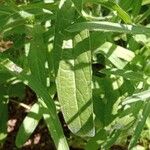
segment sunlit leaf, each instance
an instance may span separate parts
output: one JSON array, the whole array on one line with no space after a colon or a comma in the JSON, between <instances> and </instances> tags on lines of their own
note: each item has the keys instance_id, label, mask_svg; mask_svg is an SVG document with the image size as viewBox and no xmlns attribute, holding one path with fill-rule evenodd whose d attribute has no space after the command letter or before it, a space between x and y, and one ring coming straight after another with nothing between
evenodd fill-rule
<instances>
[{"instance_id":1,"label":"sunlit leaf","mask_svg":"<svg viewBox=\"0 0 150 150\"><path fill-rule=\"evenodd\" d=\"M129 25L116 23L108 22L101 22L103 21L98 22L94 22L90 21L92 22L83 22L74 24L66 29L66 30L70 32L74 32L81 31L87 29L91 31L98 31L115 32L131 34L142 34L149 35L150 33L150 29L143 26Z\"/></svg>"},{"instance_id":2,"label":"sunlit leaf","mask_svg":"<svg viewBox=\"0 0 150 150\"><path fill-rule=\"evenodd\" d=\"M21 125L16 138L16 146L19 147L21 147L24 143L25 145L25 143L33 132L37 126L39 122L42 117L42 113L40 111L39 104L35 103L32 107L29 113L23 121L22 125Z\"/></svg>"},{"instance_id":3,"label":"sunlit leaf","mask_svg":"<svg viewBox=\"0 0 150 150\"><path fill-rule=\"evenodd\" d=\"M56 64L55 65L56 83L58 95L58 98L60 102L62 112L70 130L74 133L83 136L93 136L94 134L93 120L92 97L92 93L91 82L92 78L91 73L91 55L90 48L89 33L88 31L84 31L74 36L70 36L70 39L68 39L68 35L65 32L65 27L71 23L74 16L75 12L74 8L71 8L71 3L66 1L62 7L62 10L58 10L58 19L56 25L55 39L54 48L55 60ZM64 18L68 18L67 20ZM64 24L64 26L61 25Z\"/></svg>"}]
</instances>

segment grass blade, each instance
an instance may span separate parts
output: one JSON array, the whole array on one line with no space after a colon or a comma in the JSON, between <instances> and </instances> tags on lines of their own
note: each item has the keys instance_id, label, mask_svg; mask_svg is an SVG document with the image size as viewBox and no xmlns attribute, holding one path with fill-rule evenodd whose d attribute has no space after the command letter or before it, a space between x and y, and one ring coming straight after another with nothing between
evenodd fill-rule
<instances>
[{"instance_id":1,"label":"grass blade","mask_svg":"<svg viewBox=\"0 0 150 150\"><path fill-rule=\"evenodd\" d=\"M148 103L145 103L142 114L141 115L139 119L138 118L138 122L134 132L128 148L130 149L128 150L130 150L134 147L138 140L142 131L142 129L143 129L146 122L146 120L150 113L150 102L146 102Z\"/></svg>"}]
</instances>

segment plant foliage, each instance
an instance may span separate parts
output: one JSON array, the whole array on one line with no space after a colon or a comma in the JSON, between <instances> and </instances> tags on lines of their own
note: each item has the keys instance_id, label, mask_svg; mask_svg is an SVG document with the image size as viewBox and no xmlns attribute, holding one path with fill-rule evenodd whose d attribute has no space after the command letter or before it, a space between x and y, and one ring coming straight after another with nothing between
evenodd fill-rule
<instances>
[{"instance_id":1,"label":"plant foliage","mask_svg":"<svg viewBox=\"0 0 150 150\"><path fill-rule=\"evenodd\" d=\"M69 146L66 138L64 135L62 126L58 117L58 112L62 112L65 121L69 129L75 136L79 136L84 139L86 144L83 148L88 150L92 149L95 150L99 148L108 150L113 144L124 143L128 136L131 136L128 146L128 150L134 148L145 128L150 138L150 115L150 50L150 32L149 17L150 13L149 0L109 0L21 0L17 1L13 0L0 1L0 85L0 141L3 143L7 135L8 105L9 100L13 96L22 97L25 85L29 86L37 95L37 101L31 108L28 114L21 125L16 138L16 146L21 147L27 140L33 132L43 117L57 149L60 150L68 150ZM56 109L56 102L59 102L60 109Z\"/></svg>"}]
</instances>

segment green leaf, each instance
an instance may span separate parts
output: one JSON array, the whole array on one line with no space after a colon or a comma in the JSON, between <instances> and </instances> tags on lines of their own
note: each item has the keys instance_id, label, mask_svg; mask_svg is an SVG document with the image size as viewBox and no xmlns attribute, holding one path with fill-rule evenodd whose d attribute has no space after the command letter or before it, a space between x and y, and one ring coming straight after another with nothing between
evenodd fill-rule
<instances>
[{"instance_id":1,"label":"green leaf","mask_svg":"<svg viewBox=\"0 0 150 150\"><path fill-rule=\"evenodd\" d=\"M20 83L12 83L8 88L8 93L9 97L18 97L22 99L24 96L25 91L25 87L24 84L19 82Z\"/></svg>"},{"instance_id":2,"label":"green leaf","mask_svg":"<svg viewBox=\"0 0 150 150\"><path fill-rule=\"evenodd\" d=\"M142 73L138 72L135 72L123 69L122 70L118 69L114 69L116 68L112 69L105 69L100 72L105 73L108 75L112 75L112 74L117 76L121 76L126 79L133 81L144 81L144 77Z\"/></svg>"},{"instance_id":3,"label":"green leaf","mask_svg":"<svg viewBox=\"0 0 150 150\"><path fill-rule=\"evenodd\" d=\"M142 3L142 5L145 5L150 4L150 1L148 0L143 0Z\"/></svg>"},{"instance_id":4,"label":"green leaf","mask_svg":"<svg viewBox=\"0 0 150 150\"><path fill-rule=\"evenodd\" d=\"M102 146L102 149L108 149L113 145L120 135L122 131L121 129L116 129L114 130L113 130L109 137L107 139Z\"/></svg>"},{"instance_id":5,"label":"green leaf","mask_svg":"<svg viewBox=\"0 0 150 150\"><path fill-rule=\"evenodd\" d=\"M27 11L31 10L32 11L37 9L40 10L45 9L49 10L53 10L57 9L58 5L58 1L57 3L51 3L53 2L49 3L44 3L43 1L41 2L39 1L38 3L34 3L26 4L19 5L19 9L22 10Z\"/></svg>"},{"instance_id":6,"label":"green leaf","mask_svg":"<svg viewBox=\"0 0 150 150\"><path fill-rule=\"evenodd\" d=\"M69 128L72 132L81 136L93 136L94 134L93 120L92 99L92 93L91 82L92 78L91 73L91 55L90 48L89 33L88 31L84 31L74 36L74 33L73 35L66 33L65 28L70 25L75 16L75 9L71 7L71 2L66 1L57 14L55 38L54 41L54 51L55 65L56 83L58 95L59 100L64 118L67 123Z\"/></svg>"},{"instance_id":7,"label":"green leaf","mask_svg":"<svg viewBox=\"0 0 150 150\"><path fill-rule=\"evenodd\" d=\"M146 120L150 113L150 102L146 102L148 103L144 103L146 104L144 105L142 114L140 114L140 117L138 119L137 125L135 129L131 140L128 149L129 147L129 150L133 148L136 144L139 138L143 128L144 128L144 126L146 122Z\"/></svg>"},{"instance_id":8,"label":"green leaf","mask_svg":"<svg viewBox=\"0 0 150 150\"><path fill-rule=\"evenodd\" d=\"M140 11L142 5L142 1L144 0L137 0L136 3L133 3L133 8L132 13L133 17L136 17Z\"/></svg>"},{"instance_id":9,"label":"green leaf","mask_svg":"<svg viewBox=\"0 0 150 150\"><path fill-rule=\"evenodd\" d=\"M107 139L107 135L106 131L102 129L103 130L98 131L95 136L90 139L87 144L85 148L85 150L92 150L90 149L95 150L96 150L101 147L99 146Z\"/></svg>"},{"instance_id":10,"label":"green leaf","mask_svg":"<svg viewBox=\"0 0 150 150\"><path fill-rule=\"evenodd\" d=\"M122 103L122 105L126 105L132 103L134 103L138 101L144 101L149 100L150 96L150 90L145 90L147 91L143 91L136 94L133 94L133 96L127 97Z\"/></svg>"},{"instance_id":11,"label":"green leaf","mask_svg":"<svg viewBox=\"0 0 150 150\"><path fill-rule=\"evenodd\" d=\"M21 80L26 84L32 88L37 94L40 98L41 97L49 109L49 115L51 116L50 126L52 126L54 130L51 130L51 135L53 139L57 149L60 150L64 150L61 148L65 147L66 150L68 150L69 149L65 136L64 136L62 128L59 120L57 114L55 105L48 92L47 88L40 83L37 79L32 76L33 77L26 75L23 71L22 73L22 68L19 67L11 61L7 59L3 60L4 59L0 59L0 66L1 66L9 72L14 76L18 77Z\"/></svg>"},{"instance_id":12,"label":"green leaf","mask_svg":"<svg viewBox=\"0 0 150 150\"><path fill-rule=\"evenodd\" d=\"M128 11L132 8L134 1L135 0L127 0L125 1L119 0L119 4L121 7L122 8L126 11Z\"/></svg>"},{"instance_id":13,"label":"green leaf","mask_svg":"<svg viewBox=\"0 0 150 150\"><path fill-rule=\"evenodd\" d=\"M79 13L80 14L81 14L83 2L83 0L78 1L76 0L71 0L74 4L76 8Z\"/></svg>"},{"instance_id":14,"label":"green leaf","mask_svg":"<svg viewBox=\"0 0 150 150\"><path fill-rule=\"evenodd\" d=\"M80 3L74 0L72 0L79 11L81 12L82 8L82 4L85 3L93 3L100 4L108 8L109 9L116 11L119 17L126 23L132 23L130 16L116 3L112 0L86 0L80 1Z\"/></svg>"},{"instance_id":15,"label":"green leaf","mask_svg":"<svg viewBox=\"0 0 150 150\"><path fill-rule=\"evenodd\" d=\"M45 121L47 126L50 133L53 131L53 135L52 136L55 142L56 141L59 139L59 143L57 147L57 149L62 150L64 150L69 149L67 144L63 137L61 139L58 135L56 129L55 124L51 123L52 119L53 119L51 115L49 113L49 106L48 106L44 103L43 99L38 99L39 102L41 106L41 110L43 115L43 117Z\"/></svg>"},{"instance_id":16,"label":"green leaf","mask_svg":"<svg viewBox=\"0 0 150 150\"><path fill-rule=\"evenodd\" d=\"M87 135L91 136L94 134L93 128L92 130L93 125L92 102L92 93L91 82L92 78L91 75L91 53L89 50L89 42L87 38L85 37L88 35L87 31L83 31L83 32L79 34L75 37L75 41L74 41L76 44L73 49L65 49L63 50L62 59L59 64L59 68L57 76L57 87L58 95L62 110L67 123L72 132L83 136Z\"/></svg>"},{"instance_id":17,"label":"green leaf","mask_svg":"<svg viewBox=\"0 0 150 150\"><path fill-rule=\"evenodd\" d=\"M0 69L0 84L5 84L7 80L11 78L13 76L9 75L11 74L1 68Z\"/></svg>"},{"instance_id":18,"label":"green leaf","mask_svg":"<svg viewBox=\"0 0 150 150\"><path fill-rule=\"evenodd\" d=\"M45 65L46 61L47 50L46 45L44 42L43 38L43 34L44 30L43 30L42 26L37 24L33 27L32 32L33 39L31 40L29 53L28 56L28 61L29 67L31 71L32 76L35 76L33 77L38 79L36 80L39 80L45 87L46 85L46 79L47 77Z\"/></svg>"},{"instance_id":19,"label":"green leaf","mask_svg":"<svg viewBox=\"0 0 150 150\"><path fill-rule=\"evenodd\" d=\"M92 22L86 22L76 23L72 25L66 29L69 32L74 32L81 31L87 29L91 31L97 31L114 32L122 33L133 34L141 34L150 35L150 28L144 27L145 26L132 25L128 25L119 23L105 22L100 21L98 22L90 21Z\"/></svg>"},{"instance_id":20,"label":"green leaf","mask_svg":"<svg viewBox=\"0 0 150 150\"><path fill-rule=\"evenodd\" d=\"M61 150L63 148L68 149L67 143L64 137L57 114L56 113L56 109L52 100L49 94L48 95L48 91L46 88L47 84L46 81L47 77L46 68L45 64L47 59L46 60L47 51L46 46L43 39L43 30L41 26L39 25L35 25L33 31L33 39L31 42L31 44L28 58L29 64L31 71L32 74L31 75L32 77L29 84L36 92L42 99L46 106L47 106L48 110L47 112L49 116L48 122L45 117L44 117L46 120L48 126L50 126L50 130L52 138L53 138L57 148ZM36 84L37 81L39 85ZM38 86L40 87L38 89L37 85ZM35 77L36 81L34 79Z\"/></svg>"},{"instance_id":21,"label":"green leaf","mask_svg":"<svg viewBox=\"0 0 150 150\"><path fill-rule=\"evenodd\" d=\"M129 15L117 4L113 1L112 0L108 0L108 2L102 2L101 4L108 8L113 10L117 12L118 16L126 23L131 24L132 22L132 21Z\"/></svg>"},{"instance_id":22,"label":"green leaf","mask_svg":"<svg viewBox=\"0 0 150 150\"><path fill-rule=\"evenodd\" d=\"M83 9L82 11L82 5L85 3L93 3L100 4L108 8L109 9L116 11L119 17L126 23L132 23L130 16L121 8L118 4L111 0L79 0L81 1L72 0L72 1L74 4L79 13L82 15L83 11L82 13Z\"/></svg>"},{"instance_id":23,"label":"green leaf","mask_svg":"<svg viewBox=\"0 0 150 150\"><path fill-rule=\"evenodd\" d=\"M115 87L116 89L118 88L118 90L114 90L113 83L114 85L114 81L115 82L113 78L112 79L108 77L104 78L95 77L94 75L93 80L93 94L94 112L95 114L97 119L99 119L102 125L105 126L109 125L116 117L115 113L114 115L113 112L113 106L118 99L120 95L119 96L120 92L118 87Z\"/></svg>"},{"instance_id":24,"label":"green leaf","mask_svg":"<svg viewBox=\"0 0 150 150\"><path fill-rule=\"evenodd\" d=\"M70 137L68 139L69 145L85 149L110 149L111 145L122 144L131 134L133 127L136 127L129 148L134 146L143 128L145 127L140 140L145 145L146 136L149 140L148 127L149 122L144 126L146 118L149 113L149 109L146 104L149 104L150 92L149 90L150 82L149 74L150 70L150 50L149 52L150 42L149 38L150 34L149 22L150 12L149 6L150 0L114 0L47 0L22 1L0 0L0 48L6 47L9 40L14 42L11 48L5 51L0 53L0 88L0 94L2 97L0 103L0 113L2 122L0 125L0 136L1 140L0 149L7 134L6 125L8 115L7 108L8 97L17 96L22 90L15 82L23 82L34 90L38 98L37 104L39 108L37 115L41 116L36 120L33 115L26 124L35 123L32 129L26 127L26 135L20 138L25 138L20 145L21 148L23 141L26 141L36 127L38 121L43 117L53 140L58 150L68 150L69 148L60 123L66 125L75 135L69 132ZM63 115L64 122L60 122L57 114L59 110ZM77 140L78 136L82 136L82 141ZM88 142L87 147L83 146ZM6 45L2 44L6 41Z\"/></svg>"},{"instance_id":25,"label":"green leaf","mask_svg":"<svg viewBox=\"0 0 150 150\"><path fill-rule=\"evenodd\" d=\"M39 96L40 97L42 98L48 108L49 114L50 116L49 127L50 125L53 130L50 130L51 135L54 141L55 145L58 150L63 150L64 147L67 150L69 150L67 142L62 129L61 124L57 115L56 108L54 103L49 94L47 89L43 86L42 85L41 83L40 85L36 84L40 81L37 81L37 80L33 78L29 79L27 76L25 79L24 77L24 82L27 79L29 81L29 85Z\"/></svg>"},{"instance_id":26,"label":"green leaf","mask_svg":"<svg viewBox=\"0 0 150 150\"><path fill-rule=\"evenodd\" d=\"M39 104L35 103L30 110L30 111L23 121L22 125L21 125L17 134L16 141L16 143L15 141L17 147L21 147L28 139L33 132L37 126L39 122L42 117L42 113L40 111Z\"/></svg>"},{"instance_id":27,"label":"green leaf","mask_svg":"<svg viewBox=\"0 0 150 150\"><path fill-rule=\"evenodd\" d=\"M105 53L107 59L114 65L118 68L121 69L123 69L127 64L129 62L135 57L135 54L131 51L120 46L113 44L109 42L106 42L103 44L94 51L97 52L101 52L101 51Z\"/></svg>"}]
</instances>

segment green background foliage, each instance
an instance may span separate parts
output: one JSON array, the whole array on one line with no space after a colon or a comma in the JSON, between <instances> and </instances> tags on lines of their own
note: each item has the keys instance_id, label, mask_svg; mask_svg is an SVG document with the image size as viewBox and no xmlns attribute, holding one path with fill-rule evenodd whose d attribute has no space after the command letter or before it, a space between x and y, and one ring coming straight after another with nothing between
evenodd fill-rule
<instances>
[{"instance_id":1,"label":"green background foliage","mask_svg":"<svg viewBox=\"0 0 150 150\"><path fill-rule=\"evenodd\" d=\"M25 85L29 86L37 95L37 101L31 108L19 129L16 139L16 146L21 147L27 140L33 132L42 118L44 119L57 149L60 150L68 150L71 142L64 135L62 127L57 113L62 112L65 121L69 129L76 138L80 137L85 140L82 148L88 150L95 150L99 148L106 150L115 144L120 144L125 145L125 140L131 135L131 139L128 144L128 149L134 149L137 145L138 141L150 140L150 123L149 119L150 109L150 36L149 18L150 12L150 0L57 0L22 0L18 1L12 0L6 0L0 2L0 86L0 140L3 144L7 135L8 105L11 97L22 97L24 93L24 89ZM144 144L145 149L148 148L148 144ZM143 136L145 131L148 137ZM59 109L55 106L59 103Z\"/></svg>"}]
</instances>

